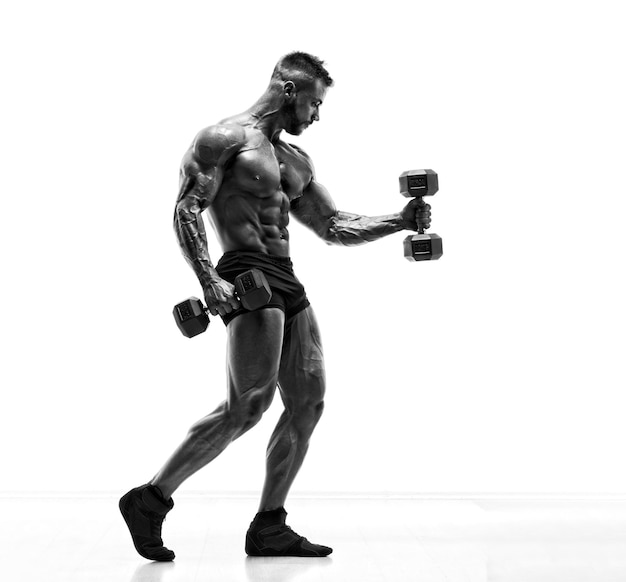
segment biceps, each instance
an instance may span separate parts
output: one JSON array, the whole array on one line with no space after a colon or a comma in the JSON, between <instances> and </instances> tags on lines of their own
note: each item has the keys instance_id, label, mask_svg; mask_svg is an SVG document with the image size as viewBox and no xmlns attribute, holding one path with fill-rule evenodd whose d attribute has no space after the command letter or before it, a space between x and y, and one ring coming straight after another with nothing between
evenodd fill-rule
<instances>
[{"instance_id":1,"label":"biceps","mask_svg":"<svg viewBox=\"0 0 626 582\"><path fill-rule=\"evenodd\" d=\"M337 212L334 202L325 188L316 182L312 182L306 190L301 198L296 199L292 205L293 214L299 221L308 226L322 236L326 233Z\"/></svg>"}]
</instances>

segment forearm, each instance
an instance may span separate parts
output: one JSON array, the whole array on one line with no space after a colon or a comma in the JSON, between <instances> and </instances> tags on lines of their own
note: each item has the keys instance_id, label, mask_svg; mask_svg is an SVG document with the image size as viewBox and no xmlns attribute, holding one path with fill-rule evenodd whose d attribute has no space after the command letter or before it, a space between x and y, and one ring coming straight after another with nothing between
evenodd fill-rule
<instances>
[{"instance_id":1,"label":"forearm","mask_svg":"<svg viewBox=\"0 0 626 582\"><path fill-rule=\"evenodd\" d=\"M386 236L407 229L400 213L374 217L364 216L338 211L330 219L330 223L324 237L328 243L348 246L361 244L374 241Z\"/></svg>"},{"instance_id":2,"label":"forearm","mask_svg":"<svg viewBox=\"0 0 626 582\"><path fill-rule=\"evenodd\" d=\"M219 277L211 260L209 255L205 229L203 219L199 213L193 213L177 208L174 219L174 229L183 255L188 263L194 271L204 289L209 282Z\"/></svg>"}]
</instances>

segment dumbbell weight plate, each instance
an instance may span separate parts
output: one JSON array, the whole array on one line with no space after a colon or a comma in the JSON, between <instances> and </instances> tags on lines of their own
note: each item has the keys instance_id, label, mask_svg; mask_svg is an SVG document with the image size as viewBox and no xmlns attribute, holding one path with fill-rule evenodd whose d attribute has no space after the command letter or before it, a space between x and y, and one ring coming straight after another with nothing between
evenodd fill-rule
<instances>
[{"instance_id":1,"label":"dumbbell weight plate","mask_svg":"<svg viewBox=\"0 0 626 582\"><path fill-rule=\"evenodd\" d=\"M432 234L422 234L410 235L404 239L404 255L407 260L412 261L435 260L439 259L443 254L441 237L434 233Z\"/></svg>"},{"instance_id":2,"label":"dumbbell weight plate","mask_svg":"<svg viewBox=\"0 0 626 582\"><path fill-rule=\"evenodd\" d=\"M209 324L209 318L200 299L195 297L191 297L176 305L173 310L173 314L177 325L182 334L186 337L190 338L204 332L207 328Z\"/></svg>"},{"instance_id":3,"label":"dumbbell weight plate","mask_svg":"<svg viewBox=\"0 0 626 582\"><path fill-rule=\"evenodd\" d=\"M434 195L438 190L438 174L431 169L421 169L419 170L411 170L403 172L399 177L400 193L406 197L421 197Z\"/></svg>"},{"instance_id":4,"label":"dumbbell weight plate","mask_svg":"<svg viewBox=\"0 0 626 582\"><path fill-rule=\"evenodd\" d=\"M270 287L264 274L257 269L251 269L237 276L234 283L237 295L240 299L242 306L246 309L252 311L259 308L268 303L271 298L272 294Z\"/></svg>"}]
</instances>

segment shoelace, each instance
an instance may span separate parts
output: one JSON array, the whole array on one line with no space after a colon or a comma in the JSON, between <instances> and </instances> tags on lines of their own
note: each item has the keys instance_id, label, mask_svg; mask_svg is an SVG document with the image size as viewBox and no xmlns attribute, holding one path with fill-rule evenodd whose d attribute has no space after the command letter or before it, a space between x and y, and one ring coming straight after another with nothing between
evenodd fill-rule
<instances>
[{"instance_id":1,"label":"shoelace","mask_svg":"<svg viewBox=\"0 0 626 582\"><path fill-rule=\"evenodd\" d=\"M308 542L307 538L298 534L289 526L285 524L282 526L291 532L296 536L300 538L301 540L306 541Z\"/></svg>"}]
</instances>

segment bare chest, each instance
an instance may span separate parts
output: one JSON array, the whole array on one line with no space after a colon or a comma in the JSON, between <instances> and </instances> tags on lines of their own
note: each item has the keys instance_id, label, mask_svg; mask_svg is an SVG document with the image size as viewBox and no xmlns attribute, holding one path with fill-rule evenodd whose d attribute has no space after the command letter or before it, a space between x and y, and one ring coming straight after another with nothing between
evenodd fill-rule
<instances>
[{"instance_id":1,"label":"bare chest","mask_svg":"<svg viewBox=\"0 0 626 582\"><path fill-rule=\"evenodd\" d=\"M303 190L311 180L312 171L310 166L302 154L290 146L281 142L273 146L264 136L263 139L254 140L238 154L228 172L229 187L252 194L261 198L274 197L278 191L292 200L302 195Z\"/></svg>"}]
</instances>

